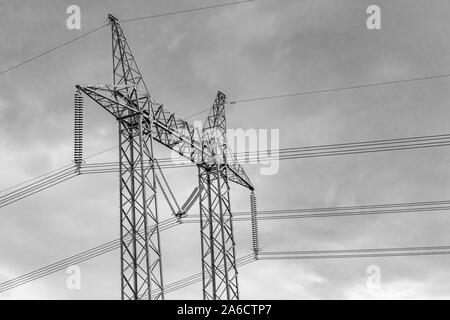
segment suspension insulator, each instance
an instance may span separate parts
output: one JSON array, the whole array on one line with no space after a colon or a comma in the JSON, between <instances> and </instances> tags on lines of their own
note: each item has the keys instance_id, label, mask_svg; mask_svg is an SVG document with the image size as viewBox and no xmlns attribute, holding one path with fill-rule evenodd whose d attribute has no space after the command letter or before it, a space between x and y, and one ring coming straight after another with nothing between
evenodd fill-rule
<instances>
[{"instance_id":1,"label":"suspension insulator","mask_svg":"<svg viewBox=\"0 0 450 320\"><path fill-rule=\"evenodd\" d=\"M252 191L250 196L251 214L252 237L253 250L256 258L258 257L258 254L260 250L259 244L258 233L258 225L257 214L256 197L253 191Z\"/></svg>"},{"instance_id":2,"label":"suspension insulator","mask_svg":"<svg viewBox=\"0 0 450 320\"><path fill-rule=\"evenodd\" d=\"M83 116L84 118L83 111L83 97L78 89L75 94L74 101L74 162L79 172L83 161Z\"/></svg>"}]
</instances>

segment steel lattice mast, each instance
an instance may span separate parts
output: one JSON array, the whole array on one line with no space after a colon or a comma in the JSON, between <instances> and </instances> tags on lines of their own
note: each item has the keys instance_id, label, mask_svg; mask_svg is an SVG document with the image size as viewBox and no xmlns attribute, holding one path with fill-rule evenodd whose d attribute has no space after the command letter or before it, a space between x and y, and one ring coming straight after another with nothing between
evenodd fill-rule
<instances>
[{"instance_id":1,"label":"steel lattice mast","mask_svg":"<svg viewBox=\"0 0 450 320\"><path fill-rule=\"evenodd\" d=\"M229 186L228 182L227 153L225 106L226 97L223 93L219 92L205 124L203 128L204 138L212 144L213 150L222 161L209 165L205 163L198 165L199 187L201 191L200 200L200 217L201 239L203 286L203 296L205 300L213 300L225 298L229 300L239 298L236 259L230 203Z\"/></svg>"},{"instance_id":2,"label":"steel lattice mast","mask_svg":"<svg viewBox=\"0 0 450 320\"><path fill-rule=\"evenodd\" d=\"M88 86L78 85L77 88L95 101L119 121L120 157L120 192L122 299L141 299L145 297L164 299L162 266L156 197L155 169L152 140L155 140L197 164L198 170L200 197L203 291L204 299L239 299L235 252L229 191L229 181L233 182L253 190L253 186L239 163L227 147L226 140L225 95L219 92L205 125L200 133L190 124L166 110L163 105L155 102L148 91L121 27L115 17L108 15L112 28L113 72L114 85Z\"/></svg>"},{"instance_id":3,"label":"steel lattice mast","mask_svg":"<svg viewBox=\"0 0 450 320\"><path fill-rule=\"evenodd\" d=\"M160 293L155 299L164 299L160 235L158 220L155 174L155 169L151 131L144 124L143 111L149 108L148 100L140 99L137 94L138 89L148 93L142 76L129 47L123 32L116 18L109 16L112 33L113 73L113 82L115 86L127 86L127 97L131 97L138 110L129 110L119 119L120 194L121 245L122 299L140 299L146 295L150 295L153 288ZM124 236L132 234L131 240L126 240ZM143 165L149 163L148 168ZM151 224L154 228L148 229Z\"/></svg>"}]
</instances>

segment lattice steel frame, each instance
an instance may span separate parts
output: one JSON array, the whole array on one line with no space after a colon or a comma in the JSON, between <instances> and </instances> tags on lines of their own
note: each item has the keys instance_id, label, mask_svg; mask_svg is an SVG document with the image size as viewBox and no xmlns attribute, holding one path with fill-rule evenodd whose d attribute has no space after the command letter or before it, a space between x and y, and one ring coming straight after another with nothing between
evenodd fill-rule
<instances>
[{"instance_id":1,"label":"lattice steel frame","mask_svg":"<svg viewBox=\"0 0 450 320\"><path fill-rule=\"evenodd\" d=\"M214 157L215 163L198 165L199 187L201 191L200 202L200 220L203 286L203 296L205 300L239 300L238 277L232 219L232 215L230 206L228 160L233 160L233 156L227 146L226 119L225 112L226 96L219 91L212 108L203 127L203 135L202 140L207 142Z\"/></svg>"},{"instance_id":2,"label":"lattice steel frame","mask_svg":"<svg viewBox=\"0 0 450 320\"><path fill-rule=\"evenodd\" d=\"M112 27L113 73L114 85L86 86L77 84L77 88L94 100L119 121L120 153L120 194L122 299L142 299L149 296L164 299L161 251L156 196L156 185L152 138L198 165L200 196L203 288L204 299L235 299L239 298L232 220L230 205L229 186L230 181L250 189L254 189L244 170L226 145L225 95L219 92L200 138L193 126L166 110L163 105L155 102L149 93L117 19L109 14L109 20ZM203 135L210 128L220 133L213 139Z\"/></svg>"},{"instance_id":3,"label":"lattice steel frame","mask_svg":"<svg viewBox=\"0 0 450 320\"><path fill-rule=\"evenodd\" d=\"M120 206L121 272L122 299L130 299L139 300L147 296L151 296L151 289L156 289L156 292L160 292L160 297L163 298L163 292L161 258L156 197L152 143L152 136L144 133L142 114L131 114L126 120L119 120L120 162ZM148 228L154 224L157 228ZM144 165L150 163L151 165Z\"/></svg>"},{"instance_id":4,"label":"lattice steel frame","mask_svg":"<svg viewBox=\"0 0 450 320\"><path fill-rule=\"evenodd\" d=\"M232 215L230 206L229 185L226 176L227 167L222 164L216 164L211 166L203 165L198 166L199 187L201 191L200 198L200 220L201 242L201 250L203 285L203 296L204 300L219 300L223 299L232 300L239 300L238 283L238 274L236 264L236 259L235 246L233 234Z\"/></svg>"}]
</instances>

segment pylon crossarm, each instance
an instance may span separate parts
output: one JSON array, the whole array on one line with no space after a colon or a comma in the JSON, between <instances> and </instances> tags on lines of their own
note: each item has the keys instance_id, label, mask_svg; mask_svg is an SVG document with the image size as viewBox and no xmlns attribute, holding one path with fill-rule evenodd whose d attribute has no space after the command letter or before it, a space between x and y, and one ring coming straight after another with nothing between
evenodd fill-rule
<instances>
[{"instance_id":1,"label":"pylon crossarm","mask_svg":"<svg viewBox=\"0 0 450 320\"><path fill-rule=\"evenodd\" d=\"M173 113L166 110L163 105L155 103L147 93L138 91L132 86L116 86L112 85L98 86L79 85L76 87L88 96L117 119L122 119L126 116L129 116L129 110L133 113L143 112L144 115L143 120L147 122L146 132L152 130L154 139L194 163L199 164L203 163L212 164L218 161L224 161L218 156L214 156L214 149L217 147L211 143L201 143L201 133L196 130L193 125L184 120L179 118ZM226 165L230 168L227 172L229 180L252 190L253 187L242 166L238 163L233 154L226 147ZM147 104L151 107L145 108Z\"/></svg>"},{"instance_id":2,"label":"pylon crossarm","mask_svg":"<svg viewBox=\"0 0 450 320\"><path fill-rule=\"evenodd\" d=\"M223 163L221 157L216 156L215 145L203 137L204 130L198 130L192 125L170 112L161 104L156 103L149 92L127 40L117 18L109 14L108 18L111 25L113 56L113 86L80 86L80 89L98 103L116 118L121 118L132 105L139 106L145 105L141 101L134 103L127 103L126 99L133 100L148 100L148 104L146 121L153 122L152 131L154 139L196 164L205 163L211 165L215 163ZM229 168L228 173L228 180L253 190L251 182L236 158L229 157L225 162ZM205 126L217 128L226 126L221 117L224 112L225 95L219 92L213 106L212 111Z\"/></svg>"},{"instance_id":3,"label":"pylon crossarm","mask_svg":"<svg viewBox=\"0 0 450 320\"><path fill-rule=\"evenodd\" d=\"M133 104L127 103L127 99L123 98L130 96L128 92L134 92L126 87L121 86L121 87L110 85L99 86L95 86L77 85L76 87L97 103L117 119L122 118L125 114L134 113L138 113L139 110L136 103Z\"/></svg>"},{"instance_id":4,"label":"pylon crossarm","mask_svg":"<svg viewBox=\"0 0 450 320\"><path fill-rule=\"evenodd\" d=\"M228 180L229 180L245 187L251 190L254 190L254 187L251 182L244 170L242 166L238 163L236 158L236 160L235 161L226 163L229 170L227 170L227 176ZM233 158L235 158L235 156L233 153Z\"/></svg>"}]
</instances>

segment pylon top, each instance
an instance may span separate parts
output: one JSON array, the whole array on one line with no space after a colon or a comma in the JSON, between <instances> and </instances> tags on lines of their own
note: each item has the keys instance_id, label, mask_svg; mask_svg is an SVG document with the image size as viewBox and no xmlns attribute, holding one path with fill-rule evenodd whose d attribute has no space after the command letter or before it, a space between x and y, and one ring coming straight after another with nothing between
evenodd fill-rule
<instances>
[{"instance_id":1,"label":"pylon top","mask_svg":"<svg viewBox=\"0 0 450 320\"><path fill-rule=\"evenodd\" d=\"M112 14L108 14L108 20L111 22L115 21L113 22L118 22L118 19L114 16Z\"/></svg>"}]
</instances>

